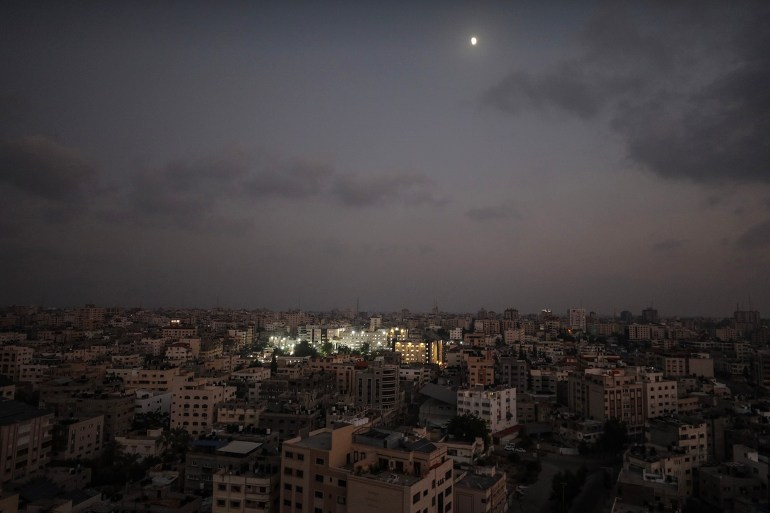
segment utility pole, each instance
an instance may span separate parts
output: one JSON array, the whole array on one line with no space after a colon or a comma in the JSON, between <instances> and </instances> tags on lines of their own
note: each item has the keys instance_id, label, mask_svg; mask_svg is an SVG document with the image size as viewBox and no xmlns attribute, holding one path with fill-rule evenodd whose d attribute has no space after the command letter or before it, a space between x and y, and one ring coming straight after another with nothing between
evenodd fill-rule
<instances>
[{"instance_id":1,"label":"utility pole","mask_svg":"<svg viewBox=\"0 0 770 513\"><path fill-rule=\"evenodd\" d=\"M563 481L563 482L560 483L562 487L562 513L567 513L565 499L565 490L567 483Z\"/></svg>"}]
</instances>

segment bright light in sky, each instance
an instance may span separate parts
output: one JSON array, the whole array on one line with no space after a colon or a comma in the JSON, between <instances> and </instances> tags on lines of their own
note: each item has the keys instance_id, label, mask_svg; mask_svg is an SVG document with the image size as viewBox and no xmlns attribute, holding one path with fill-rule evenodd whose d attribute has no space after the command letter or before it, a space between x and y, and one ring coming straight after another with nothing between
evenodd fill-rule
<instances>
[{"instance_id":1,"label":"bright light in sky","mask_svg":"<svg viewBox=\"0 0 770 513\"><path fill-rule=\"evenodd\" d=\"M475 46L477 43L477 38L474 36L470 38L471 45Z\"/></svg>"}]
</instances>

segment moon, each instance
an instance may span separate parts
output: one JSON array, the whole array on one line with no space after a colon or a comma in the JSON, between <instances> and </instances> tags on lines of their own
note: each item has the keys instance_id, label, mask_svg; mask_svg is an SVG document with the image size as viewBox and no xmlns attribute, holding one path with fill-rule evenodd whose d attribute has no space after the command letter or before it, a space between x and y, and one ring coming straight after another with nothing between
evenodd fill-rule
<instances>
[{"instance_id":1,"label":"moon","mask_svg":"<svg viewBox=\"0 0 770 513\"><path fill-rule=\"evenodd\" d=\"M471 45L473 46L477 45L477 38L474 36L472 36L470 40Z\"/></svg>"}]
</instances>

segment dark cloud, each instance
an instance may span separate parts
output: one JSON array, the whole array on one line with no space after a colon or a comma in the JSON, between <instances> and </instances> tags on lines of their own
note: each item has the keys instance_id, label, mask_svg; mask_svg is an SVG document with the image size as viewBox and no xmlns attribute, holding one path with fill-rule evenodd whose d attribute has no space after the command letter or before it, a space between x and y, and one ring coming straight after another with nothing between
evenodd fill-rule
<instances>
[{"instance_id":1,"label":"dark cloud","mask_svg":"<svg viewBox=\"0 0 770 513\"><path fill-rule=\"evenodd\" d=\"M0 141L0 183L36 197L59 202L78 200L93 183L97 176L96 168L79 152L42 136L30 136Z\"/></svg>"},{"instance_id":2,"label":"dark cloud","mask_svg":"<svg viewBox=\"0 0 770 513\"><path fill-rule=\"evenodd\" d=\"M736 242L737 246L742 249L756 249L770 246L770 220L751 227L740 236Z\"/></svg>"},{"instance_id":3,"label":"dark cloud","mask_svg":"<svg viewBox=\"0 0 770 513\"><path fill-rule=\"evenodd\" d=\"M666 239L653 244L653 250L659 252L669 252L677 250L682 248L688 241L684 239Z\"/></svg>"},{"instance_id":4,"label":"dark cloud","mask_svg":"<svg viewBox=\"0 0 770 513\"><path fill-rule=\"evenodd\" d=\"M469 209L465 214L468 218L474 221L482 222L507 219L519 219L519 214L513 206L506 204L495 206L488 206Z\"/></svg>"},{"instance_id":5,"label":"dark cloud","mask_svg":"<svg viewBox=\"0 0 770 513\"><path fill-rule=\"evenodd\" d=\"M362 174L350 174L337 176L332 187L332 195L344 204L349 206L360 207L372 206L392 203L425 204L441 205L445 200L436 193L436 187L428 178L423 175L411 173L396 172L394 173Z\"/></svg>"},{"instance_id":6,"label":"dark cloud","mask_svg":"<svg viewBox=\"0 0 770 513\"><path fill-rule=\"evenodd\" d=\"M629 160L663 177L713 183L737 182L770 183L770 103L770 30L770 4L746 2L738 9L716 3L694 11L690 4L661 8L656 16L645 18L618 3L602 3L578 39L578 50L574 56L546 67L540 72L515 70L482 94L482 103L514 115L525 109L552 109L585 119L606 116L612 128L623 137Z\"/></svg>"},{"instance_id":7,"label":"dark cloud","mask_svg":"<svg viewBox=\"0 0 770 513\"><path fill-rule=\"evenodd\" d=\"M163 167L140 170L131 178L124 208L128 210L127 215L119 214L111 217L129 219L141 225L162 224L186 228L205 227L228 222L228 206L252 203L255 199L292 201L321 198L349 206L361 207L391 203L430 204L441 204L442 200L435 192L436 187L423 175L405 173L359 174L341 175L327 162L310 159L282 159L266 153L228 150L216 156L203 158L195 161L174 161ZM241 225L246 219L229 219Z\"/></svg>"},{"instance_id":8,"label":"dark cloud","mask_svg":"<svg viewBox=\"0 0 770 513\"><path fill-rule=\"evenodd\" d=\"M328 163L306 159L296 159L286 162L269 159L264 159L246 186L250 192L259 196L274 196L288 198L305 198L317 195L325 191L330 179L334 173L333 167Z\"/></svg>"}]
</instances>

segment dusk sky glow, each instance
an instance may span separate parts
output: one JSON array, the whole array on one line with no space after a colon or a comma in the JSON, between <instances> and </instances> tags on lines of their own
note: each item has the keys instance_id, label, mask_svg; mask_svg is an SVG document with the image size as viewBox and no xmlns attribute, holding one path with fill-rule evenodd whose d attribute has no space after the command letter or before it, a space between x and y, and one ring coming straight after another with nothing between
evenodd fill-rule
<instances>
[{"instance_id":1,"label":"dusk sky glow","mask_svg":"<svg viewBox=\"0 0 770 513\"><path fill-rule=\"evenodd\" d=\"M164 306L327 309L360 307L365 311L430 310L436 300L441 310L461 312L512 307L524 312L581 307L604 314L655 306L662 315L731 315L737 303L770 312L770 7L770 2L481 2L6 2L0 4L0 304Z\"/></svg>"}]
</instances>

